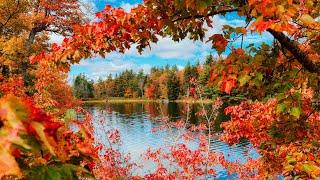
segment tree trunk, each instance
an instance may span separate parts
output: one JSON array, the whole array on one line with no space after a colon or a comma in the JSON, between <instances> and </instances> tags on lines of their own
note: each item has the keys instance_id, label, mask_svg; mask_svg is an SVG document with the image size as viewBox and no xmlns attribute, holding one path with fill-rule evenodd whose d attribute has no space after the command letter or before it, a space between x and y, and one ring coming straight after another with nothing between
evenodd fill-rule
<instances>
[{"instance_id":1,"label":"tree trunk","mask_svg":"<svg viewBox=\"0 0 320 180\"><path fill-rule=\"evenodd\" d=\"M36 34L37 34L36 28L33 28L29 34L29 36L27 42L27 48L29 49L34 42Z\"/></svg>"}]
</instances>

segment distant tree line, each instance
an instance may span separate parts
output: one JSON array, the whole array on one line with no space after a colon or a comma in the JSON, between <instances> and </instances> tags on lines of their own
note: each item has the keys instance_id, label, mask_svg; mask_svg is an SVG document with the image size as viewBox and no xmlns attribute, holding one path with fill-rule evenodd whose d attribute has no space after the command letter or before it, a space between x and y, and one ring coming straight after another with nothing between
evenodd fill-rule
<instances>
[{"instance_id":1,"label":"distant tree line","mask_svg":"<svg viewBox=\"0 0 320 180\"><path fill-rule=\"evenodd\" d=\"M127 70L119 74L114 77L110 74L105 80L100 79L95 83L89 80L82 74L78 75L75 79L73 84L74 94L76 97L84 99L89 98L105 99L109 97L115 97L136 98L145 97L151 99L167 99L171 100L182 99L188 97L191 88L193 88L194 84L190 82L192 79L196 81L198 85L202 87L203 91L203 98L211 98L217 91L214 87L210 87L208 84L211 68L214 61L213 56L209 54L206 58L203 64L198 63L194 65L187 63L185 67L180 71L177 66L153 67L151 70L150 74L146 74L141 70L140 72L136 73L131 70Z\"/></svg>"},{"instance_id":2,"label":"distant tree line","mask_svg":"<svg viewBox=\"0 0 320 180\"><path fill-rule=\"evenodd\" d=\"M94 93L94 82L92 80L88 80L86 76L83 74L77 75L73 83L73 93L77 98L84 99L93 98L95 97Z\"/></svg>"}]
</instances>

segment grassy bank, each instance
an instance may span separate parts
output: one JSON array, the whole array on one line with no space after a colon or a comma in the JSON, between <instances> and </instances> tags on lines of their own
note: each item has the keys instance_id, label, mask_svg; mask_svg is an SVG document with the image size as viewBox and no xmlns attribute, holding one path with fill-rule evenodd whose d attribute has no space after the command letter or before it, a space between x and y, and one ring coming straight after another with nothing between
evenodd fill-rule
<instances>
[{"instance_id":1,"label":"grassy bank","mask_svg":"<svg viewBox=\"0 0 320 180\"><path fill-rule=\"evenodd\" d=\"M160 99L156 99L138 98L118 98L114 97L116 98L100 99L87 99L82 101L83 103L88 104L108 103L136 103L157 102L168 102L168 100ZM181 99L173 101L171 102L184 103L202 103L202 102L207 104L213 102L213 100L206 99L202 101L198 99L193 99L190 98L186 99Z\"/></svg>"}]
</instances>

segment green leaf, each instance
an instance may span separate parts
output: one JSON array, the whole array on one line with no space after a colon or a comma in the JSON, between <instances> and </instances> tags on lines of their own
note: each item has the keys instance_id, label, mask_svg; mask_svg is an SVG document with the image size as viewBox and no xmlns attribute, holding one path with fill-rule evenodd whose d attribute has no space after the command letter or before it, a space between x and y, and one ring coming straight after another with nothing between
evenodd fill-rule
<instances>
[{"instance_id":1,"label":"green leaf","mask_svg":"<svg viewBox=\"0 0 320 180\"><path fill-rule=\"evenodd\" d=\"M292 109L291 107L290 114L296 117L297 118L299 118L301 114L301 109L298 107L293 107Z\"/></svg>"},{"instance_id":2,"label":"green leaf","mask_svg":"<svg viewBox=\"0 0 320 180\"><path fill-rule=\"evenodd\" d=\"M207 5L207 6L211 6L213 2L213 0L205 0L205 1Z\"/></svg>"},{"instance_id":3,"label":"green leaf","mask_svg":"<svg viewBox=\"0 0 320 180\"><path fill-rule=\"evenodd\" d=\"M284 92L285 91L287 91L294 87L295 86L291 83L286 83L282 88L281 90Z\"/></svg>"},{"instance_id":4,"label":"green leaf","mask_svg":"<svg viewBox=\"0 0 320 180\"><path fill-rule=\"evenodd\" d=\"M258 72L257 74L256 72L256 76L257 80L262 81L263 80L263 76L262 73Z\"/></svg>"},{"instance_id":5,"label":"green leaf","mask_svg":"<svg viewBox=\"0 0 320 180\"><path fill-rule=\"evenodd\" d=\"M254 47L254 43L251 43L245 48L249 48Z\"/></svg>"},{"instance_id":6,"label":"green leaf","mask_svg":"<svg viewBox=\"0 0 320 180\"><path fill-rule=\"evenodd\" d=\"M277 100L279 100L279 101L284 99L285 98L285 94L283 93L278 93L276 96Z\"/></svg>"},{"instance_id":7,"label":"green leaf","mask_svg":"<svg viewBox=\"0 0 320 180\"><path fill-rule=\"evenodd\" d=\"M255 74L255 77L254 82L256 86L259 86L261 83L263 79L263 77L262 73L258 72Z\"/></svg>"},{"instance_id":8,"label":"green leaf","mask_svg":"<svg viewBox=\"0 0 320 180\"><path fill-rule=\"evenodd\" d=\"M277 105L276 111L280 113L280 112L284 112L286 108L286 105L283 103Z\"/></svg>"},{"instance_id":9,"label":"green leaf","mask_svg":"<svg viewBox=\"0 0 320 180\"><path fill-rule=\"evenodd\" d=\"M84 168L82 167L71 164L53 164L55 165L47 166L41 166L30 168L24 170L25 173L27 178L25 179L40 180L58 180L62 179L75 180L79 179L77 176L77 172L82 174L82 176L87 178L88 179L92 179L93 177L91 173Z\"/></svg>"},{"instance_id":10,"label":"green leaf","mask_svg":"<svg viewBox=\"0 0 320 180\"><path fill-rule=\"evenodd\" d=\"M51 168L48 168L46 175L46 179L51 180L60 180L61 178L61 177L60 173L55 170Z\"/></svg>"},{"instance_id":11,"label":"green leaf","mask_svg":"<svg viewBox=\"0 0 320 180\"><path fill-rule=\"evenodd\" d=\"M300 92L296 92L292 95L294 98L294 99L298 100L302 100L301 99L302 96Z\"/></svg>"}]
</instances>

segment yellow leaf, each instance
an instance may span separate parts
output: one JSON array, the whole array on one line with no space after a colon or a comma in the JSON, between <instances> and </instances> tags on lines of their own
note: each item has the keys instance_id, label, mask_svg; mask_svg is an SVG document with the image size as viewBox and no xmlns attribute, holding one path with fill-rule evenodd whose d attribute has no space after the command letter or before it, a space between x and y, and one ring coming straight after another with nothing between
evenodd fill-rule
<instances>
[{"instance_id":1,"label":"yellow leaf","mask_svg":"<svg viewBox=\"0 0 320 180\"><path fill-rule=\"evenodd\" d=\"M12 143L20 146L26 149L31 149L31 147L19 136L18 135L18 131L14 129L6 127L2 127L0 131L0 145L1 147L5 147L9 149Z\"/></svg>"},{"instance_id":2,"label":"yellow leaf","mask_svg":"<svg viewBox=\"0 0 320 180\"><path fill-rule=\"evenodd\" d=\"M28 116L28 113L26 108L21 102L19 99L13 96L7 96L0 101L0 109L5 113L1 113L0 116L3 119L7 120L8 124L13 128L20 128L22 125L22 121L26 120Z\"/></svg>"},{"instance_id":3,"label":"yellow leaf","mask_svg":"<svg viewBox=\"0 0 320 180\"><path fill-rule=\"evenodd\" d=\"M20 132L25 130L24 125L23 127L22 121L26 120L28 115L27 110L23 103L22 104L21 100L13 96L5 96L7 97L1 99L0 104L0 111L2 111L2 113L0 113L0 118L4 119L4 125L0 130L0 146L4 148L4 147L8 148L10 147L12 143L23 147L26 149L30 149L31 148L19 135Z\"/></svg>"},{"instance_id":4,"label":"yellow leaf","mask_svg":"<svg viewBox=\"0 0 320 180\"><path fill-rule=\"evenodd\" d=\"M47 148L51 154L55 155L54 149L53 148L50 144L45 134L44 129L45 129L43 125L41 123L37 122L32 122L32 127L35 129L41 140Z\"/></svg>"},{"instance_id":5,"label":"yellow leaf","mask_svg":"<svg viewBox=\"0 0 320 180\"><path fill-rule=\"evenodd\" d=\"M283 5L278 5L277 8L279 14L281 14L285 12L285 9Z\"/></svg>"},{"instance_id":6,"label":"yellow leaf","mask_svg":"<svg viewBox=\"0 0 320 180\"><path fill-rule=\"evenodd\" d=\"M244 86L246 83L247 85L247 83L250 79L251 77L248 75L244 75L240 76L238 80L240 83L240 87Z\"/></svg>"},{"instance_id":7,"label":"yellow leaf","mask_svg":"<svg viewBox=\"0 0 320 180\"><path fill-rule=\"evenodd\" d=\"M309 25L313 25L315 22L315 21L311 16L307 14L303 14L300 18L300 21L309 26Z\"/></svg>"},{"instance_id":8,"label":"yellow leaf","mask_svg":"<svg viewBox=\"0 0 320 180\"><path fill-rule=\"evenodd\" d=\"M313 164L307 163L308 164L303 164L302 166L302 170L309 174L310 175L314 177L316 177L320 175L320 168L317 166Z\"/></svg>"},{"instance_id":9,"label":"yellow leaf","mask_svg":"<svg viewBox=\"0 0 320 180\"><path fill-rule=\"evenodd\" d=\"M0 180L1 178L2 180L3 176L10 175L15 175L21 178L22 174L18 165L15 159L9 152L4 149L0 147Z\"/></svg>"}]
</instances>

